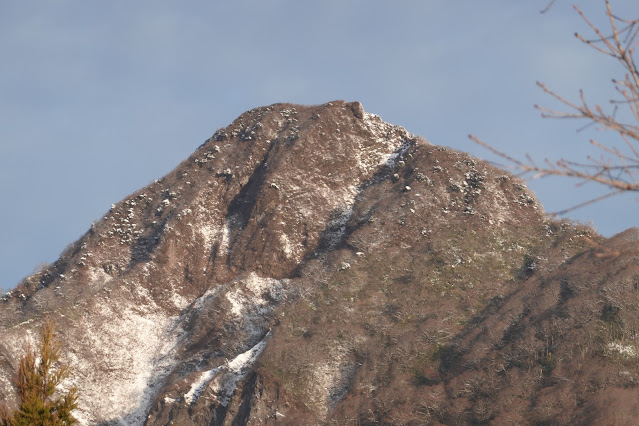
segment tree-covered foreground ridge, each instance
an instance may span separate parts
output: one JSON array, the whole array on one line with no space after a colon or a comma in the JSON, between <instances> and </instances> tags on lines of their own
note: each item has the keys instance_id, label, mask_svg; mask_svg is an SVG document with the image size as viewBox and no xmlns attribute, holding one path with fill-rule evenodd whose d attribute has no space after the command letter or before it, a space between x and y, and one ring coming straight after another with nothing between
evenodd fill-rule
<instances>
[{"instance_id":1,"label":"tree-covered foreground ridge","mask_svg":"<svg viewBox=\"0 0 639 426\"><path fill-rule=\"evenodd\" d=\"M25 353L20 359L17 373L14 379L20 401L20 405L14 413L10 413L5 405L0 406L0 426L63 426L76 424L76 420L71 413L77 406L77 390L74 386L65 391L61 389L62 382L71 374L67 366L60 363L60 354L62 345L55 334L55 323L50 318L46 318L41 328L41 338L36 348L27 345Z\"/></svg>"}]
</instances>

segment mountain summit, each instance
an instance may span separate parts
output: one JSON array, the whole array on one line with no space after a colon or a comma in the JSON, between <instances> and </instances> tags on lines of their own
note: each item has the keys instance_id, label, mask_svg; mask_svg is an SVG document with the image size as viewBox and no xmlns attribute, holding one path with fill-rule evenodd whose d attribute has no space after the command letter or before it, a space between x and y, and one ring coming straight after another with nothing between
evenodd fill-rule
<instances>
[{"instance_id":1,"label":"mountain summit","mask_svg":"<svg viewBox=\"0 0 639 426\"><path fill-rule=\"evenodd\" d=\"M73 372L66 385L79 387L79 408L74 412L81 424L175 425L314 424L456 424L461 423L630 424L638 415L637 362L639 233L634 228L607 240L589 228L547 219L538 201L522 181L469 155L434 145L365 111L360 103L337 101L318 106L278 104L249 111L216 133L172 172L116 204L53 264L26 279L0 301L0 398L14 408L17 401L11 378L25 343L34 339L45 315L56 321L65 352L63 359Z\"/></svg>"}]
</instances>

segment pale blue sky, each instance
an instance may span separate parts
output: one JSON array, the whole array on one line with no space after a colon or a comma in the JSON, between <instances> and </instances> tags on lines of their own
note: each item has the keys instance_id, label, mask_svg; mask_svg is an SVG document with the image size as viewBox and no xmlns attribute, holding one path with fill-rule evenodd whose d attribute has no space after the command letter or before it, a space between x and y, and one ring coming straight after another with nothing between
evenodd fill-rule
<instances>
[{"instance_id":1,"label":"pale blue sky","mask_svg":"<svg viewBox=\"0 0 639 426\"><path fill-rule=\"evenodd\" d=\"M116 201L168 172L218 129L248 109L277 102L316 104L338 99L362 101L364 108L431 141L485 157L489 155L466 138L469 132L516 156L530 153L537 158L567 156L583 159L585 142L593 132L575 133L580 123L542 120L531 105L553 103L534 86L538 79L573 100L581 87L595 100L606 101L611 93L610 78L619 75L614 65L580 44L571 34L586 29L567 1L558 0L550 14L539 15L547 0L512 1L440 0L387 1L371 0L149 1L38 0L0 3L0 290L11 288L41 263L54 261L66 245L78 238ZM636 225L637 196L627 196L572 212L571 219L590 221L606 236ZM548 212L568 207L596 192L592 186L576 193L571 181L530 181ZM602 0L577 1L596 22L603 22ZM637 0L613 0L613 4L624 16L639 16Z\"/></svg>"}]
</instances>

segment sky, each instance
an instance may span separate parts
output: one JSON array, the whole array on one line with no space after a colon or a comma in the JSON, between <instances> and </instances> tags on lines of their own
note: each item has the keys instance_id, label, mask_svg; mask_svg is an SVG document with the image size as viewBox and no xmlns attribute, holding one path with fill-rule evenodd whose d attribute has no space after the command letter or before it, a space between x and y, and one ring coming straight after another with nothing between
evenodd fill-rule
<instances>
[{"instance_id":1,"label":"sky","mask_svg":"<svg viewBox=\"0 0 639 426\"><path fill-rule=\"evenodd\" d=\"M61 252L107 212L111 204L169 172L215 132L249 109L278 102L318 104L338 99L361 101L366 111L380 115L385 121L397 124L437 145L445 145L495 162L495 157L468 139L469 132L515 157L583 159L590 153L587 140L593 137L614 140L609 135L590 128L578 132L583 122L542 119L533 104L557 105L535 85L538 80L571 100L583 89L590 100L604 104L613 96L611 78L624 76L616 64L576 40L574 31L590 34L569 1L557 0L550 12L540 14L548 0L455 0L335 0L139 1L33 0L0 4L0 293L13 287L43 264L55 261ZM638 195L628 194L570 212L567 218L594 226L607 237L637 224ZM576 188L574 181L547 178L528 181L548 212L563 210L602 192L593 185ZM603 0L576 1L593 22L605 28ZM612 0L613 9L623 17L639 18L637 0Z\"/></svg>"}]
</instances>

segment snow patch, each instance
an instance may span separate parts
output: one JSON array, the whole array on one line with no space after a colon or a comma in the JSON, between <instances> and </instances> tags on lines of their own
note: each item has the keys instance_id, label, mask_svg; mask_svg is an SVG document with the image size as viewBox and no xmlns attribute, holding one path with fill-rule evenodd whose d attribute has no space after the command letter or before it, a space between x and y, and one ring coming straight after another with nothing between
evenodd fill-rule
<instances>
[{"instance_id":1,"label":"snow patch","mask_svg":"<svg viewBox=\"0 0 639 426\"><path fill-rule=\"evenodd\" d=\"M4 394L7 395L11 393L10 390L12 390L13 386L12 382L8 379L11 376L7 374L4 374L0 375L0 388L2 388Z\"/></svg>"},{"instance_id":2,"label":"snow patch","mask_svg":"<svg viewBox=\"0 0 639 426\"><path fill-rule=\"evenodd\" d=\"M226 293L226 297L231 305L231 313L238 318L260 317L272 310L273 301L279 302L283 298L288 279L279 280L271 278L263 278L258 276L255 272L251 272L245 279L238 281L236 287L230 290Z\"/></svg>"},{"instance_id":3,"label":"snow patch","mask_svg":"<svg viewBox=\"0 0 639 426\"><path fill-rule=\"evenodd\" d=\"M209 302L209 300L217 296L224 287L225 286L219 285L216 287L208 290L202 295L196 299L193 303L192 309L196 312L200 312L204 305Z\"/></svg>"},{"instance_id":4,"label":"snow patch","mask_svg":"<svg viewBox=\"0 0 639 426\"><path fill-rule=\"evenodd\" d=\"M105 284L114 278L105 272L104 269L100 268L90 267L88 270L88 280L91 285L101 284Z\"/></svg>"},{"instance_id":5,"label":"snow patch","mask_svg":"<svg viewBox=\"0 0 639 426\"><path fill-rule=\"evenodd\" d=\"M220 253L224 255L229 255L229 249L231 229L233 228L234 224L232 217L226 220L225 226L223 227L220 245Z\"/></svg>"},{"instance_id":6,"label":"snow patch","mask_svg":"<svg viewBox=\"0 0 639 426\"><path fill-rule=\"evenodd\" d=\"M382 165L389 165L393 162L409 148L408 140L415 137L400 126L387 123L382 120L378 115L365 112L363 120L365 126L369 132L373 134L375 141L373 147L363 146L364 142L368 145L368 139L358 140L358 149L356 153L358 166L368 174L375 171Z\"/></svg>"},{"instance_id":7,"label":"snow patch","mask_svg":"<svg viewBox=\"0 0 639 426\"><path fill-rule=\"evenodd\" d=\"M204 241L204 245L205 249L210 249L217 236L219 233L219 229L208 224L203 226L199 230L200 234Z\"/></svg>"},{"instance_id":8,"label":"snow patch","mask_svg":"<svg viewBox=\"0 0 639 426\"><path fill-rule=\"evenodd\" d=\"M637 351L634 345L624 345L620 343L616 342L612 342L607 345L608 351L612 352L616 352L625 357L629 358L633 358L637 356Z\"/></svg>"},{"instance_id":9,"label":"snow patch","mask_svg":"<svg viewBox=\"0 0 639 426\"><path fill-rule=\"evenodd\" d=\"M239 381L246 375L264 349L267 341L271 335L270 331L262 340L249 350L239 355L222 368L224 376L220 375L219 379L213 388L214 392L216 392L218 401L224 406L227 406L229 401L235 390Z\"/></svg>"},{"instance_id":10,"label":"snow patch","mask_svg":"<svg viewBox=\"0 0 639 426\"><path fill-rule=\"evenodd\" d=\"M352 206L353 202L347 203L348 207L327 223L327 230L323 236L324 242L329 250L333 248L342 240L346 230L346 225L353 213Z\"/></svg>"},{"instance_id":11,"label":"snow patch","mask_svg":"<svg viewBox=\"0 0 639 426\"><path fill-rule=\"evenodd\" d=\"M105 305L98 305L93 312L85 312L83 320L87 326L83 329L76 329L78 334L68 337L73 343L69 344L68 364L73 366L73 375L70 381L81 390L78 402L77 417L80 424L95 424L96 419L117 419L122 425L140 425L144 422L148 408L153 400L159 384L169 373L175 363L173 355L179 340L179 330L175 326L177 318L168 316L152 306L118 306L117 310ZM90 363L86 361L86 353L90 353L94 361Z\"/></svg>"},{"instance_id":12,"label":"snow patch","mask_svg":"<svg viewBox=\"0 0 639 426\"><path fill-rule=\"evenodd\" d=\"M332 348L326 362L317 364L313 370L312 375L312 380L309 385L312 390L310 400L315 406L326 413L332 407L342 399L348 390L348 386L355 372L355 368L353 364L347 360L348 351L345 348L336 346Z\"/></svg>"},{"instance_id":13,"label":"snow patch","mask_svg":"<svg viewBox=\"0 0 639 426\"><path fill-rule=\"evenodd\" d=\"M294 260L294 261L298 262L301 260L303 253L303 246L298 243L292 243L288 237L285 233L281 233L279 237L280 242L282 246L283 251L285 258Z\"/></svg>"},{"instance_id":14,"label":"snow patch","mask_svg":"<svg viewBox=\"0 0 639 426\"><path fill-rule=\"evenodd\" d=\"M221 366L208 371L202 372L199 376L197 380L191 385L189 392L184 395L185 401L190 405L197 401L197 400L208 384L215 376L221 368Z\"/></svg>"},{"instance_id":15,"label":"snow patch","mask_svg":"<svg viewBox=\"0 0 639 426\"><path fill-rule=\"evenodd\" d=\"M184 395L184 399L189 405L195 403L199 397L210 383L217 400L222 406L227 406L236 388L238 383L247 373L261 353L266 345L266 342L271 335L270 331L260 342L247 351L238 355L232 360L227 363L210 370L201 373L198 378L191 386L189 392Z\"/></svg>"}]
</instances>

